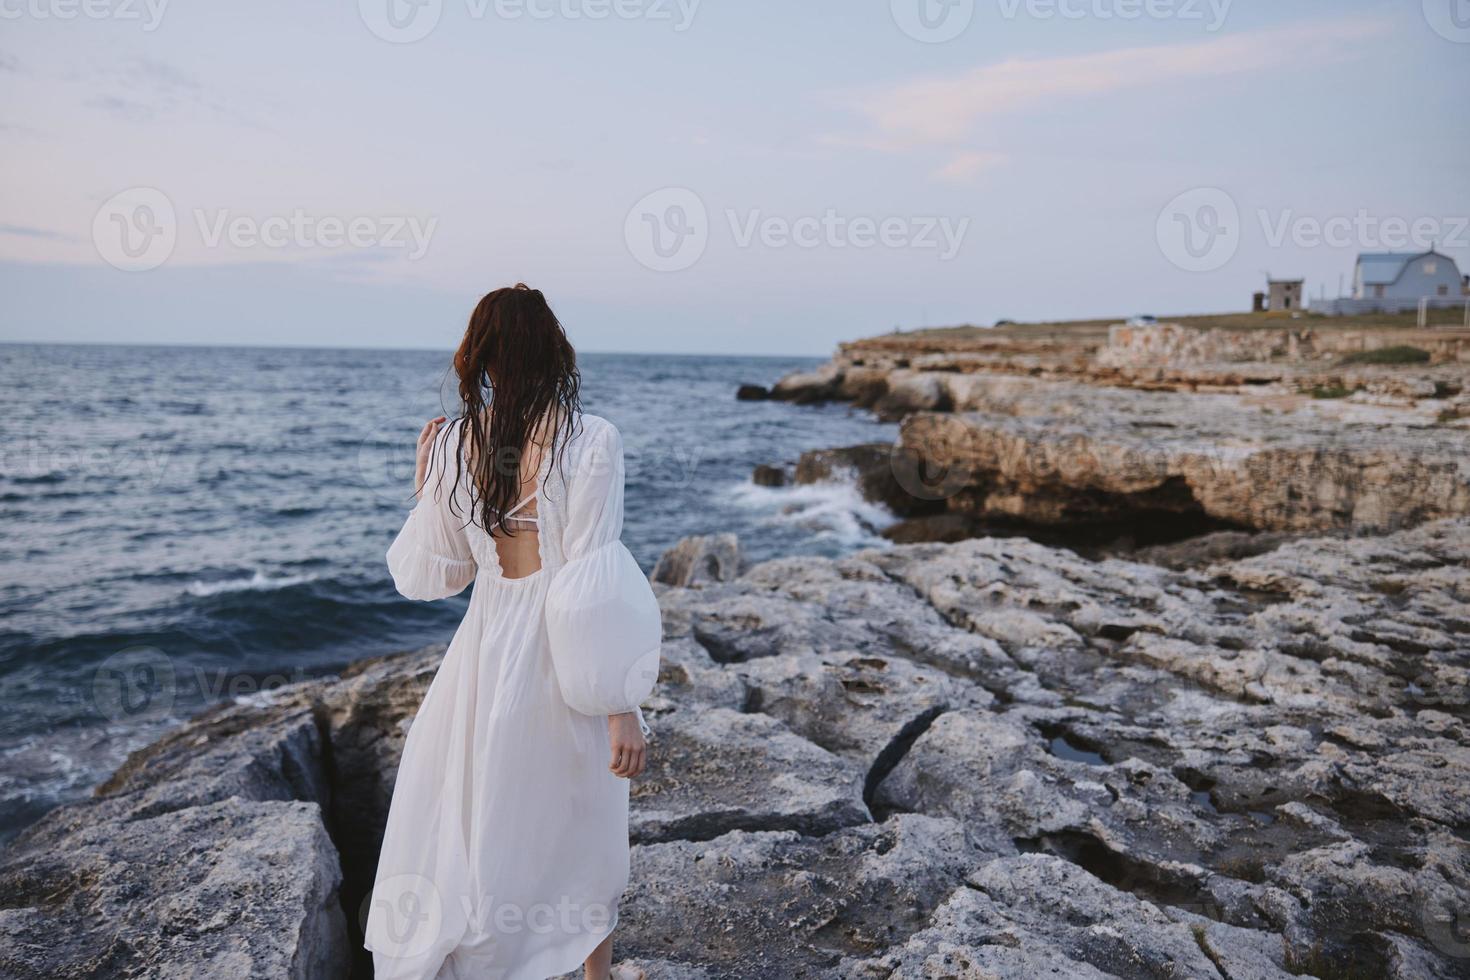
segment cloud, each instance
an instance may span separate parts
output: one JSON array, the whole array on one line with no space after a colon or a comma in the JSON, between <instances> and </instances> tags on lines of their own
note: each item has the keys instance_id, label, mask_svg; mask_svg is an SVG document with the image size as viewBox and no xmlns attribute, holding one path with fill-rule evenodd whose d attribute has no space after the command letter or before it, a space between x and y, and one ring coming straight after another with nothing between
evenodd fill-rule
<instances>
[{"instance_id":1,"label":"cloud","mask_svg":"<svg viewBox=\"0 0 1470 980\"><path fill-rule=\"evenodd\" d=\"M129 62L125 69L125 74L131 83L142 85L147 85L156 91L185 96L197 96L204 89L200 82L186 73L165 62L156 59L140 57Z\"/></svg>"},{"instance_id":2,"label":"cloud","mask_svg":"<svg viewBox=\"0 0 1470 980\"><path fill-rule=\"evenodd\" d=\"M838 142L893 150L960 143L970 138L979 122L986 118L1044 106L1066 99L1094 98L1122 91L1270 71L1285 65L1297 67L1358 54L1359 43L1383 32L1383 25L1372 21L1344 21L1248 33L1197 42L1121 49L1076 56L1008 60L950 76L936 76L904 82L891 88L853 93L848 102L868 120L872 131L865 136L839 138Z\"/></svg>"},{"instance_id":3,"label":"cloud","mask_svg":"<svg viewBox=\"0 0 1470 980\"><path fill-rule=\"evenodd\" d=\"M156 115L156 109L147 103L108 95L103 95L88 100L85 105L91 108L97 109L130 122L143 122L152 120Z\"/></svg>"},{"instance_id":4,"label":"cloud","mask_svg":"<svg viewBox=\"0 0 1470 980\"><path fill-rule=\"evenodd\" d=\"M189 115L261 129L266 128L225 100L217 96L196 78L166 62L139 56L97 73L91 83L93 88L102 88L103 92L86 100L84 104L127 122L147 123L166 118L173 119Z\"/></svg>"},{"instance_id":5,"label":"cloud","mask_svg":"<svg viewBox=\"0 0 1470 980\"><path fill-rule=\"evenodd\" d=\"M199 82L167 63L152 58L132 58L113 68L99 73L99 79L105 91L87 100L86 105L131 122L147 122L203 102L203 88Z\"/></svg>"},{"instance_id":6,"label":"cloud","mask_svg":"<svg viewBox=\"0 0 1470 980\"><path fill-rule=\"evenodd\" d=\"M982 173L1002 164L1008 159L1005 154L991 151L978 151L971 150L960 152L952 157L933 174L937 178L955 183L967 183Z\"/></svg>"},{"instance_id":7,"label":"cloud","mask_svg":"<svg viewBox=\"0 0 1470 980\"><path fill-rule=\"evenodd\" d=\"M76 236L59 232L28 226L9 224L0 224L0 235L7 235L21 237L65 241L76 241Z\"/></svg>"}]
</instances>

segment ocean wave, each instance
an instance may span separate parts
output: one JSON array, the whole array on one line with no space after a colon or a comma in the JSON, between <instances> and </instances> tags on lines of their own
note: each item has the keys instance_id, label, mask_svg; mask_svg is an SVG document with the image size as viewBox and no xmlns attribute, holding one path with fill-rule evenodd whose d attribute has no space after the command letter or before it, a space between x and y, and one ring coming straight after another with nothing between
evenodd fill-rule
<instances>
[{"instance_id":1,"label":"ocean wave","mask_svg":"<svg viewBox=\"0 0 1470 980\"><path fill-rule=\"evenodd\" d=\"M855 548L887 545L887 541L881 535L881 531L897 522L897 518L885 508L864 499L856 486L850 482L833 481L774 488L744 482L731 488L730 496L737 505L748 510L765 513L757 518L763 523L796 525L819 537L830 538L846 547Z\"/></svg>"},{"instance_id":2,"label":"ocean wave","mask_svg":"<svg viewBox=\"0 0 1470 980\"><path fill-rule=\"evenodd\" d=\"M312 574L271 577L257 570L249 579L230 579L210 581L195 580L186 587L187 594L197 597L207 597L221 594L246 591L267 591L286 588L314 581L318 576Z\"/></svg>"}]
</instances>

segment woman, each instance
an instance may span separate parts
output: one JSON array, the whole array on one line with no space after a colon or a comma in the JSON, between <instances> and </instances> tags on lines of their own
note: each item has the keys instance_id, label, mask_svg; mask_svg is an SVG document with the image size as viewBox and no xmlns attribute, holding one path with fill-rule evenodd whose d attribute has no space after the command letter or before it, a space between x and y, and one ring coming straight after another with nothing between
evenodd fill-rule
<instances>
[{"instance_id":1,"label":"woman","mask_svg":"<svg viewBox=\"0 0 1470 980\"><path fill-rule=\"evenodd\" d=\"M542 294L523 285L493 291L479 302L453 361L465 414L452 422L432 419L419 435L415 484L418 502L387 555L397 590L410 599L446 598L475 583L470 605L410 729L397 776L365 936L378 980L510 980L558 976L583 963L587 980L642 976L636 969L611 970L611 939L628 873L628 781L644 769L646 729L635 700L599 717L572 710L563 698L550 648L548 594L565 609L597 571L598 556L618 548L623 516L623 461L620 435L612 423L581 413L575 353ZM642 578L621 587L648 589Z\"/></svg>"}]
</instances>

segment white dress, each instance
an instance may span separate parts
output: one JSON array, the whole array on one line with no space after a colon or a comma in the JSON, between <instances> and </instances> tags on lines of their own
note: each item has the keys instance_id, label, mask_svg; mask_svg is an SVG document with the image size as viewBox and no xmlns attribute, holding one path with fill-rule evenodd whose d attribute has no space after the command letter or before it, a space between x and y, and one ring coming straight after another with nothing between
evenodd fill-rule
<instances>
[{"instance_id":1,"label":"white dress","mask_svg":"<svg viewBox=\"0 0 1470 980\"><path fill-rule=\"evenodd\" d=\"M583 414L559 465L544 459L536 487L541 570L517 580L502 577L494 542L473 515L468 473L456 482L453 462L460 421L443 426L423 494L387 555L396 587L406 597L427 600L448 597L475 583L470 604L409 731L399 767L365 932L378 980L540 980L577 968L616 925L618 901L628 880L628 781L611 774L607 718L576 713L564 703L553 671L545 621L548 584L575 589L581 559L619 539L623 520L624 470L620 435L611 422Z\"/></svg>"}]
</instances>

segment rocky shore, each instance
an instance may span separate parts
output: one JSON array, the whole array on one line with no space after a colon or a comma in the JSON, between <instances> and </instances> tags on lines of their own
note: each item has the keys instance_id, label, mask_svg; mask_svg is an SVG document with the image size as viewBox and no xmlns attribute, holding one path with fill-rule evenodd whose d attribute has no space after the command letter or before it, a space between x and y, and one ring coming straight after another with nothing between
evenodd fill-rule
<instances>
[{"instance_id":1,"label":"rocky shore","mask_svg":"<svg viewBox=\"0 0 1470 980\"><path fill-rule=\"evenodd\" d=\"M731 541L713 540L717 560L700 561L698 541L666 577L697 569L695 586L659 586L667 640L660 689L646 707L655 731L652 768L633 787L633 884L623 903L620 950L658 977L803 977L1444 978L1470 975L1470 789L1470 520L1447 520L1376 538L1301 539L1264 555L1182 572L1118 559L1098 562L1022 539L987 539L767 562L725 581ZM348 977L356 935L404 732L442 653L431 649L358 664L340 678L301 684L212 709L133 758L89 801L57 810L13 843L0 870L0 974L9 977Z\"/></svg>"},{"instance_id":2,"label":"rocky shore","mask_svg":"<svg viewBox=\"0 0 1470 980\"><path fill-rule=\"evenodd\" d=\"M771 397L801 402L847 400L904 423L892 466L909 497L951 517L936 538L967 522L975 533L1007 527L1068 542L1153 528L1156 542L1220 531L1381 533L1470 512L1470 330L1353 330L1312 327L1204 330L1166 324L1151 327L1024 328L934 331L844 343L833 360L815 371L789 376L772 388ZM902 539L925 537L922 527Z\"/></svg>"},{"instance_id":3,"label":"rocky shore","mask_svg":"<svg viewBox=\"0 0 1470 980\"><path fill-rule=\"evenodd\" d=\"M1101 327L936 333L846 344L829 366L779 383L768 395L798 401L847 399L904 422L901 446L822 450L762 473L762 483L851 479L906 520L889 536L908 543L833 559L792 556L746 568L734 535L686 539L654 569L666 634L660 686L644 708L654 729L650 768L632 787L632 883L622 905L618 952L660 978L1235 980L1470 977L1470 437L1463 337L1283 330L1228 337ZM428 649L359 663L337 676L219 704L131 758L90 800L56 810L14 841L0 863L0 978L369 978L359 936L403 738L443 651ZM1426 358L1403 366L1345 363L1349 355L1410 338ZM1130 547L1082 548L1126 528Z\"/></svg>"}]
</instances>

